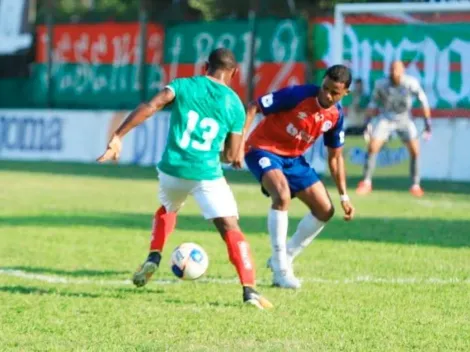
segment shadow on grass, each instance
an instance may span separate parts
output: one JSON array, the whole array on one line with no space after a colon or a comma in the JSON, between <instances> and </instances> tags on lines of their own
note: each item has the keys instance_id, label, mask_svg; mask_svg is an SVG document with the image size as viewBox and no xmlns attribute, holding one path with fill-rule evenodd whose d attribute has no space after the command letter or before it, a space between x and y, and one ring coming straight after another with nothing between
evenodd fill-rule
<instances>
[{"instance_id":1,"label":"shadow on grass","mask_svg":"<svg viewBox=\"0 0 470 352\"><path fill-rule=\"evenodd\" d=\"M336 217L321 234L319 240L354 241L363 241L418 245L428 245L446 247L465 247L470 246L470 237L467 232L470 227L470 220L450 220L430 218L423 219L415 218L392 218L388 219L359 217L355 221L347 223ZM70 228L85 227L103 227L149 231L151 226L151 214L138 214L104 213L102 214L79 214L63 216L59 215L19 216L4 217L0 219L0 228L7 226L56 227ZM210 232L218 236L212 224L201 217L196 215L182 215L178 216L177 231ZM240 224L243 230L249 236L266 234L266 218L262 216L243 216L240 220ZM123 272L107 272L79 270L74 275L119 275ZM300 218L291 217L290 221L292 232Z\"/></svg>"},{"instance_id":2,"label":"shadow on grass","mask_svg":"<svg viewBox=\"0 0 470 352\"><path fill-rule=\"evenodd\" d=\"M40 267L18 266L14 266L12 267L1 267L0 269L9 270L16 270L23 271L34 274L48 274L61 276L74 277L85 277L106 276L106 277L123 275L124 274L130 274L126 271L99 270L89 270L85 269L71 270L66 270L50 268Z\"/></svg>"},{"instance_id":3,"label":"shadow on grass","mask_svg":"<svg viewBox=\"0 0 470 352\"><path fill-rule=\"evenodd\" d=\"M151 288L140 289L134 288L110 287L103 289L96 293L86 292L76 292L58 289L59 288L44 288L32 286L14 285L8 285L0 286L0 292L15 294L32 295L53 295L65 297L82 298L109 298L124 299L130 295L143 295L164 294L165 292L163 288L157 288L159 289ZM38 272L33 268L25 269L26 272ZM69 284L73 286L73 283Z\"/></svg>"},{"instance_id":4,"label":"shadow on grass","mask_svg":"<svg viewBox=\"0 0 470 352\"><path fill-rule=\"evenodd\" d=\"M87 177L98 177L120 179L145 180L158 180L158 174L155 167L151 166L147 167L132 165L102 164L65 163L53 162L34 162L6 161L2 160L0 163L0 172L14 171L18 172L60 175L82 176ZM230 182L244 184L256 184L256 181L250 173L230 170L226 170L226 175Z\"/></svg>"},{"instance_id":5,"label":"shadow on grass","mask_svg":"<svg viewBox=\"0 0 470 352\"><path fill-rule=\"evenodd\" d=\"M241 303L240 304L228 302L220 302L216 301L206 302L202 303L194 300L188 299L172 298L168 298L163 300L165 301L164 302L169 304L173 304L186 306L191 305L195 307L196 308L203 308L208 306L211 307L239 307Z\"/></svg>"},{"instance_id":6,"label":"shadow on grass","mask_svg":"<svg viewBox=\"0 0 470 352\"><path fill-rule=\"evenodd\" d=\"M34 295L54 295L66 297L89 298L100 298L103 296L100 294L85 292L74 292L59 290L52 288L49 289L30 286L15 285L13 286L0 286L0 292L4 292L13 294Z\"/></svg>"},{"instance_id":7,"label":"shadow on grass","mask_svg":"<svg viewBox=\"0 0 470 352\"><path fill-rule=\"evenodd\" d=\"M157 180L157 173L154 167L144 167L132 165L121 165L107 164L103 165L93 164L71 163L45 162L35 162L3 161L0 162L0 172L16 171L18 172L52 174L57 175L86 176L120 179L143 180ZM470 183L438 181L423 181L423 186L427 192L452 193L458 194L465 193L470 193ZM410 182L407 176L379 176L374 179L374 190L384 190L408 192ZM230 184L256 184L254 177L248 172L227 170L225 174ZM353 175L348 178L348 183L350 188L354 188L360 180L359 175ZM329 186L333 184L330 177L326 176L324 179Z\"/></svg>"}]
</instances>

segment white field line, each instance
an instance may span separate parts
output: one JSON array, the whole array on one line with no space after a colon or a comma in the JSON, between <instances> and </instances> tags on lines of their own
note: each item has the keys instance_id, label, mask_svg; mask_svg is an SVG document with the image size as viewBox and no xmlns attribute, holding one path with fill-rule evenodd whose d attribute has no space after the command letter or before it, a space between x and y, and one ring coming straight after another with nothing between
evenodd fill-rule
<instances>
[{"instance_id":1,"label":"white field line","mask_svg":"<svg viewBox=\"0 0 470 352\"><path fill-rule=\"evenodd\" d=\"M336 279L312 278L306 278L301 281L309 283L331 284L335 285L348 284L360 284L364 283L377 284L405 285L428 284L441 285L470 284L470 279L448 278L415 278L411 277L405 278L381 278L369 276L359 276L354 278ZM60 276L31 273L22 270L4 269L0 269L0 275L20 278L30 280L59 284L86 285L112 286L127 285L131 285L131 280L107 280L77 279ZM229 284L237 284L239 280L235 279L205 278L200 278L198 282L206 283ZM168 279L158 279L151 282L157 284L177 284L183 282L176 279L172 280ZM269 284L269 282L263 282L257 281L263 284Z\"/></svg>"}]
</instances>

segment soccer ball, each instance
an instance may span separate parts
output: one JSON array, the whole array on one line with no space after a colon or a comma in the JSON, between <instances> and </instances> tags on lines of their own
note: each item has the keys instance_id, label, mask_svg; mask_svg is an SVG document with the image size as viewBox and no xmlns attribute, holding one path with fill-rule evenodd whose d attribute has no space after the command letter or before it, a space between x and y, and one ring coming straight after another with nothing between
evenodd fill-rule
<instances>
[{"instance_id":1,"label":"soccer ball","mask_svg":"<svg viewBox=\"0 0 470 352\"><path fill-rule=\"evenodd\" d=\"M171 256L171 269L175 276L183 280L195 280L202 276L208 268L209 260L207 255L203 248L194 243L183 243L174 250Z\"/></svg>"}]
</instances>

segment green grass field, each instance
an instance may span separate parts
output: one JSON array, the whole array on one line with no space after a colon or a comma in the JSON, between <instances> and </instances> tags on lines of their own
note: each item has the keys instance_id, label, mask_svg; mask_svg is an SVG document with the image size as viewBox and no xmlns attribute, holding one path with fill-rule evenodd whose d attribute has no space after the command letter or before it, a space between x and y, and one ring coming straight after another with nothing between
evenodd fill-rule
<instances>
[{"instance_id":1,"label":"green grass field","mask_svg":"<svg viewBox=\"0 0 470 352\"><path fill-rule=\"evenodd\" d=\"M273 311L259 311L243 306L234 270L228 261L224 244L209 224L202 219L194 202L190 200L180 215L177 230L169 241L161 270L153 282L143 289L136 289L127 281L146 255L152 215L157 206L155 171L150 168L68 164L7 162L0 161L0 351L345 351L470 351L470 184L423 182L428 195L418 201L407 194L408 180L398 175L377 180L375 193L365 198L352 197L357 209L357 218L351 223L342 222L340 208L333 221L296 262L297 275L305 280L299 292L281 290L270 287L270 272L263 266L269 254L269 243L265 228L265 219L269 203L247 173L228 173L241 211L241 224L251 243L256 262L260 290L276 305ZM183 241L193 241L202 245L210 256L210 266L204 279L196 282L179 282L174 279L167 264L170 251ZM291 209L291 233L307 210L296 200ZM338 205L338 196L328 180L334 202ZM354 186L357 178L352 177L349 185Z\"/></svg>"}]
</instances>

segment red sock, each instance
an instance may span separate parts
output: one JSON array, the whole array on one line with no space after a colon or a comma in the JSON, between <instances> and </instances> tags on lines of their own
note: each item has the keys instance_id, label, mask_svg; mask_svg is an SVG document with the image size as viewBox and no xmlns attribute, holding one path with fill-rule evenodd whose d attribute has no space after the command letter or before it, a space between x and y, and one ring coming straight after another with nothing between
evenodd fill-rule
<instances>
[{"instance_id":1,"label":"red sock","mask_svg":"<svg viewBox=\"0 0 470 352\"><path fill-rule=\"evenodd\" d=\"M152 235L150 247L150 252L161 252L165 244L166 240L171 233L174 229L176 224L176 217L177 213L173 212L167 212L164 206L161 206L156 212L154 216L152 231Z\"/></svg>"},{"instance_id":2,"label":"red sock","mask_svg":"<svg viewBox=\"0 0 470 352\"><path fill-rule=\"evenodd\" d=\"M251 255L249 244L245 240L245 236L240 231L234 230L230 230L226 232L224 237L227 247L230 261L236 268L240 281L243 286L255 286L255 270Z\"/></svg>"}]
</instances>

